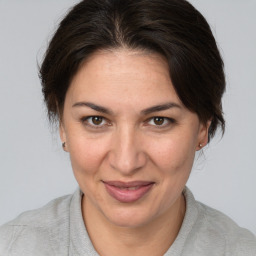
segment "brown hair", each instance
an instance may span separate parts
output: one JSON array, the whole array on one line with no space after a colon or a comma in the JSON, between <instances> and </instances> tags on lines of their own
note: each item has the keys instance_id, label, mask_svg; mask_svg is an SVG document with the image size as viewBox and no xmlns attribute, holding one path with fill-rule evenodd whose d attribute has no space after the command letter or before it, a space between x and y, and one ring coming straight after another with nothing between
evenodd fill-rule
<instances>
[{"instance_id":1,"label":"brown hair","mask_svg":"<svg viewBox=\"0 0 256 256\"><path fill-rule=\"evenodd\" d=\"M225 77L223 69L223 62L210 28L206 20L191 4L184 0L83 0L72 8L60 24L49 45L40 70L40 74L43 92L48 111L50 121L61 119L66 93L72 79L78 70L81 63L97 50L125 47L131 49L155 52L164 56L168 61L171 79L178 96L186 107L197 114L201 122L205 123L212 119L208 137L212 138L219 125L224 133L225 122L223 117L221 99L225 89Z\"/></svg>"}]
</instances>

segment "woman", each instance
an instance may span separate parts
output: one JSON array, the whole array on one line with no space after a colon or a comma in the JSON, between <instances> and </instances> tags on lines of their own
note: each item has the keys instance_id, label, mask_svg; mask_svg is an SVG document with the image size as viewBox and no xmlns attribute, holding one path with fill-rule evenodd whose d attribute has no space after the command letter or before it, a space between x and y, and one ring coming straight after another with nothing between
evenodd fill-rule
<instances>
[{"instance_id":1,"label":"woman","mask_svg":"<svg viewBox=\"0 0 256 256\"><path fill-rule=\"evenodd\" d=\"M250 232L237 226L234 222L224 215L196 201L186 185L194 160L195 152L201 150L210 140L219 126L224 131L225 124L222 113L221 98L225 89L225 80L222 61L213 36L207 23L200 13L184 0L171 0L167 1L155 0L124 1L110 0L85 0L74 7L63 20L50 43L40 70L44 96L50 120L59 122L63 150L69 153L74 174L80 187L73 195L57 199L40 209L25 213L0 228L0 255L207 255L256 255L256 239Z\"/></svg>"}]
</instances>

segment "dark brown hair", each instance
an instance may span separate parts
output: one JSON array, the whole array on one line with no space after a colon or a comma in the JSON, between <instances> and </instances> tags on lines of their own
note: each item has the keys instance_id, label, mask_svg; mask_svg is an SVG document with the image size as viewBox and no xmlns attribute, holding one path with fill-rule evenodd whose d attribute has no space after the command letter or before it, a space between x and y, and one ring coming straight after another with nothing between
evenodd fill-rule
<instances>
[{"instance_id":1,"label":"dark brown hair","mask_svg":"<svg viewBox=\"0 0 256 256\"><path fill-rule=\"evenodd\" d=\"M201 122L205 123L211 119L211 125L209 131L209 140L213 135L219 125L224 133L225 122L223 117L221 99L225 89L225 77L223 69L223 62L210 28L206 20L191 4L184 0L84 0L72 8L60 24L49 45L40 70L40 74L43 92L48 111L48 115L51 121L60 119L62 114L66 92L74 76L83 62L97 50L106 49L125 48L159 53L167 59L169 67L171 80L180 99L187 108L198 115Z\"/></svg>"}]
</instances>

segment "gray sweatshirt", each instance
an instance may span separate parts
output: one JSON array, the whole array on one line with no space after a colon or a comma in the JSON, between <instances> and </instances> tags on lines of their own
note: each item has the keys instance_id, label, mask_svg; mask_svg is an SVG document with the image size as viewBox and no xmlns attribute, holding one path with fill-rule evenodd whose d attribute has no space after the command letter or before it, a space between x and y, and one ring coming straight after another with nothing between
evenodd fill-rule
<instances>
[{"instance_id":1,"label":"gray sweatshirt","mask_svg":"<svg viewBox=\"0 0 256 256\"><path fill-rule=\"evenodd\" d=\"M78 189L73 195L65 196L52 201L42 208L24 213L14 220L0 227L0 256L87 256L91 256L98 255L91 242L84 224L81 211L81 191ZM256 256L256 237L247 230L240 227L225 215L196 201L187 187L184 191L186 202L186 212L181 229L175 241L165 254L166 256Z\"/></svg>"}]
</instances>

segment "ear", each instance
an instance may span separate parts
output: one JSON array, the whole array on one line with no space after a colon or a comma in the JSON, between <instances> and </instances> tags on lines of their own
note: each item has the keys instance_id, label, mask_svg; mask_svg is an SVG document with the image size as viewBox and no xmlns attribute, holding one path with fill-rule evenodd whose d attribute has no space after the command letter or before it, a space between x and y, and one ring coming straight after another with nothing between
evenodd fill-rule
<instances>
[{"instance_id":1,"label":"ear","mask_svg":"<svg viewBox=\"0 0 256 256\"><path fill-rule=\"evenodd\" d=\"M208 134L209 128L211 124L211 120L210 120L205 124L201 123L199 129L197 145L196 149L197 151L201 149L205 146L207 145L208 141Z\"/></svg>"},{"instance_id":2,"label":"ear","mask_svg":"<svg viewBox=\"0 0 256 256\"><path fill-rule=\"evenodd\" d=\"M64 151L69 152L68 149L67 137L65 127L62 121L60 121L59 124L59 130L60 138L62 142L62 146Z\"/></svg>"}]
</instances>

